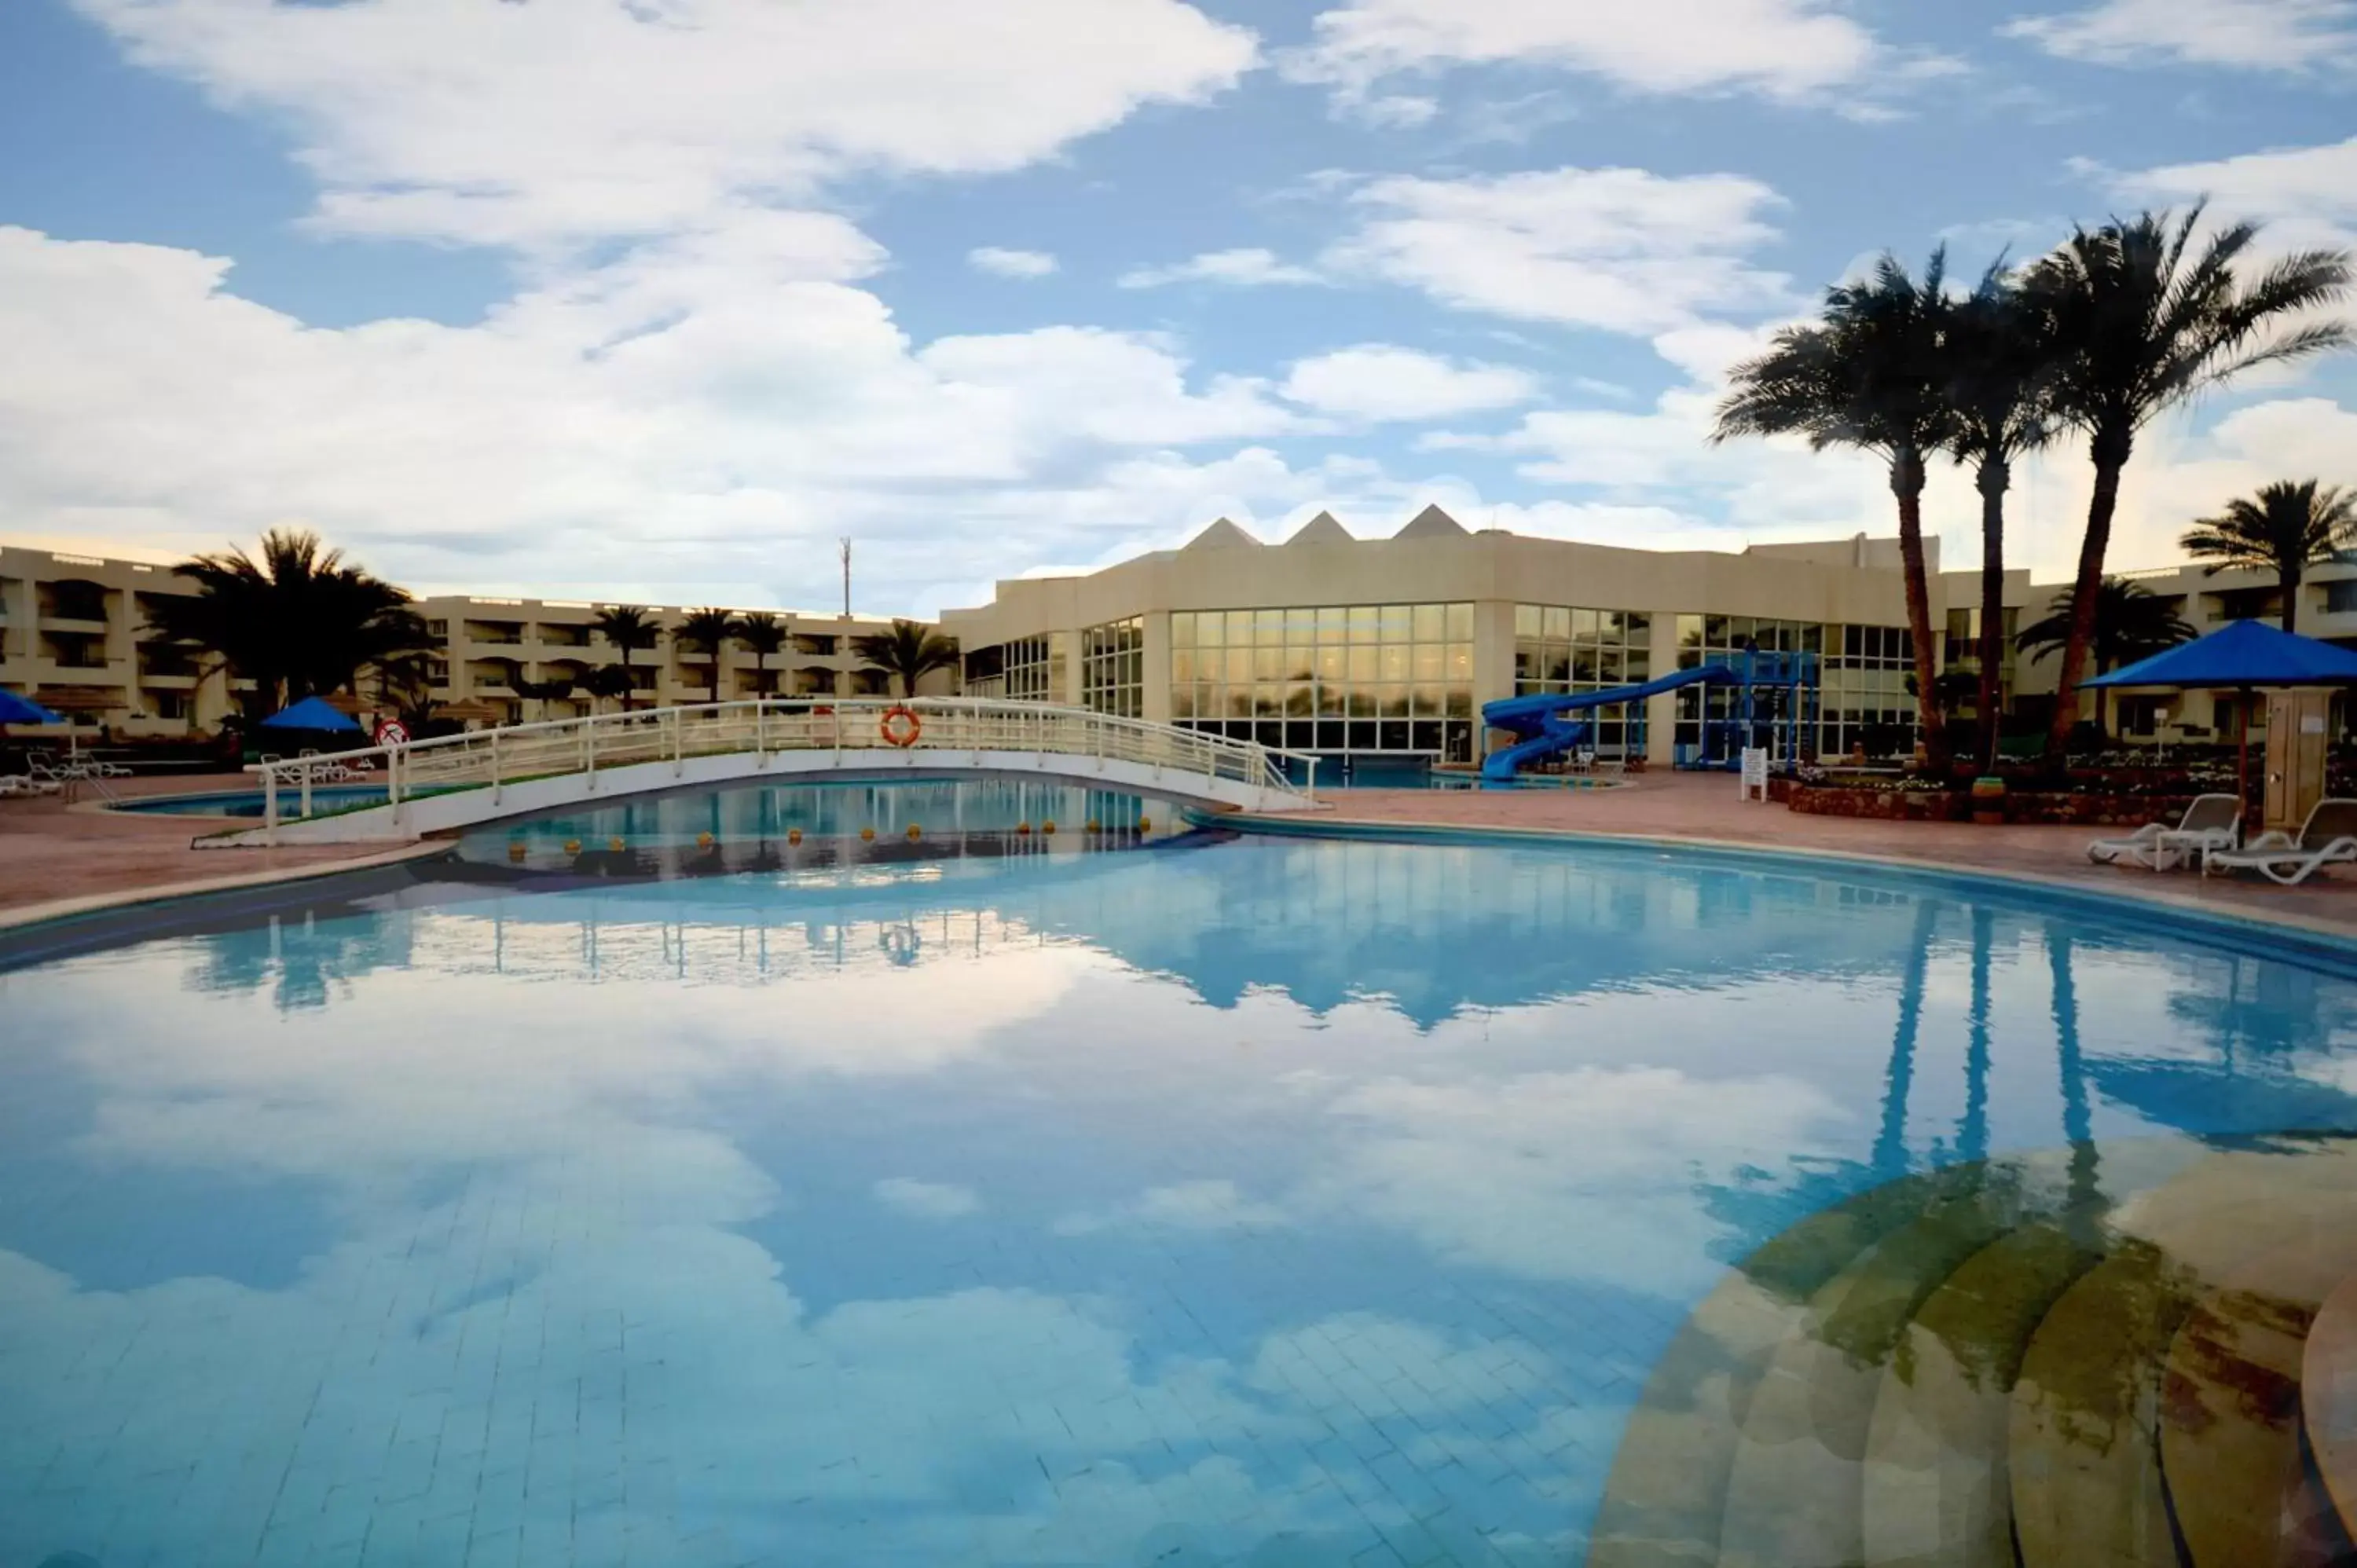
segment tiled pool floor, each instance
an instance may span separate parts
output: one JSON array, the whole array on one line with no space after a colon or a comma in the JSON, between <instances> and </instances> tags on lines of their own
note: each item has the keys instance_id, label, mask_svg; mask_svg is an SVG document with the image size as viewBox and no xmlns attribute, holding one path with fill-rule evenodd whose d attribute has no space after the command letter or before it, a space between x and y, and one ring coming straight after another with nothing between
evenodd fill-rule
<instances>
[{"instance_id":1,"label":"tiled pool floor","mask_svg":"<svg viewBox=\"0 0 2357 1568\"><path fill-rule=\"evenodd\" d=\"M1884 1393L1934 1357L1913 1326L1955 1321L1973 1267L2054 1287L2027 1323L2164 1230L2170 1192L2210 1191L2215 1214L2294 1209L2275 1134L2357 1133L2348 1047L2357 987L2326 968L2179 941L2010 895L1605 852L1242 840L1123 853L856 865L530 890L475 875L134 942L0 977L0 1563L1657 1563L1683 1536L1646 1517L1713 1472L1695 1456L1778 1440L1699 1492L1719 1562L1779 1560L1780 1541L1833 1542L1841 1563L1988 1538L1869 1475L1864 1454L1915 1455L1924 1412ZM1696 1403L1695 1369L1756 1341L1693 1337L1726 1318L1778 1326L1743 1405ZM2280 1293L2300 1235L2252 1229L2272 1273L2248 1280L2196 1259L2204 1281ZM1856 1503L1804 1519L1803 1477L1833 1461ZM1999 1337L1978 1374L2011 1405L2026 1379ZM2050 1233L2093 1259L2048 1268Z\"/></svg>"}]
</instances>

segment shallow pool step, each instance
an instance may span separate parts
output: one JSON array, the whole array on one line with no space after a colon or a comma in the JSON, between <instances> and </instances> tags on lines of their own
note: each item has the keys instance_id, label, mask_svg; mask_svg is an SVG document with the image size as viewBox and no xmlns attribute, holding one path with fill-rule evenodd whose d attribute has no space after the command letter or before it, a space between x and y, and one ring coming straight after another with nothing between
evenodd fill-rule
<instances>
[{"instance_id":1,"label":"shallow pool step","mask_svg":"<svg viewBox=\"0 0 2357 1568\"><path fill-rule=\"evenodd\" d=\"M2357 1191L2351 1146L2285 1151L2213 1154L2120 1208L2114 1222L2121 1236L2113 1253L2063 1293L2032 1335L2013 1396L2007 1458L2016 1537L2024 1568L2110 1568L2180 1563L2161 1439L2164 1391L2181 1333L2223 1279L2239 1278L2256 1262L2306 1240ZM2244 1553L2273 1549L2273 1531L2243 1540Z\"/></svg>"},{"instance_id":2,"label":"shallow pool step","mask_svg":"<svg viewBox=\"0 0 2357 1568\"><path fill-rule=\"evenodd\" d=\"M2337 1284L2317 1313L2303 1353L2302 1402L2306 1437L2321 1485L2337 1509L2341 1533L2357 1538L2357 1273Z\"/></svg>"},{"instance_id":3,"label":"shallow pool step","mask_svg":"<svg viewBox=\"0 0 2357 1568\"><path fill-rule=\"evenodd\" d=\"M1718 1563L1726 1568L1846 1568L1864 1560L1865 1469L1871 1425L1886 1368L1918 1310L1956 1270L2018 1223L2018 1191L1983 1166L1929 1204L1917 1219L1890 1232L1816 1293L1806 1316L1775 1349L1744 1418L1729 1476L1720 1529Z\"/></svg>"},{"instance_id":4,"label":"shallow pool step","mask_svg":"<svg viewBox=\"0 0 2357 1568\"><path fill-rule=\"evenodd\" d=\"M2161 1402L2160 1460L2178 1525L2194 1568L2246 1568L2263 1543L2278 1543L2277 1563L2290 1563L2313 1554L2301 1545L2313 1536L2312 1517L2330 1505L2312 1490L2301 1449L2301 1376L2310 1326L2326 1300L2357 1271L2357 1194L2349 1194L2334 1216L2299 1215L2269 1229L2303 1232L2215 1278L2172 1340Z\"/></svg>"},{"instance_id":5,"label":"shallow pool step","mask_svg":"<svg viewBox=\"0 0 2357 1568\"><path fill-rule=\"evenodd\" d=\"M1728 1477L1749 1403L1774 1352L1806 1322L1810 1301L1886 1235L1920 1218L1926 1207L1979 1179L1975 1173L1951 1169L1891 1182L1803 1219L1759 1249L1696 1308L1659 1359L1622 1436L1591 1533L1590 1568L1694 1568L1717 1563Z\"/></svg>"},{"instance_id":6,"label":"shallow pool step","mask_svg":"<svg viewBox=\"0 0 2357 1568\"><path fill-rule=\"evenodd\" d=\"M1864 1562L1884 1568L2015 1568L2010 1490L2005 1466L2012 1393L2029 1339L2056 1301L2102 1259L2093 1228L2034 1220L1996 1240L1968 1260L1923 1302L1882 1375L1868 1433L1862 1509Z\"/></svg>"}]
</instances>

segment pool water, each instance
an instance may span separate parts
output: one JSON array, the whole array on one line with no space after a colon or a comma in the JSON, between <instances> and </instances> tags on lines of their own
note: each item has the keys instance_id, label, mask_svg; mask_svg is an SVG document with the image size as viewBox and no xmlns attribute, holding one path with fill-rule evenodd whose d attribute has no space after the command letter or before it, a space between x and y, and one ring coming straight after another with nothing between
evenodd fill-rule
<instances>
[{"instance_id":1,"label":"pool water","mask_svg":"<svg viewBox=\"0 0 2357 1568\"><path fill-rule=\"evenodd\" d=\"M266 814L266 798L261 789L217 791L124 800L112 804L111 810L143 814L187 815L261 819ZM312 793L314 810L318 811L383 802L387 793L384 785L315 785ZM299 790L289 789L280 791L281 814L290 819L299 812Z\"/></svg>"},{"instance_id":2,"label":"pool water","mask_svg":"<svg viewBox=\"0 0 2357 1568\"><path fill-rule=\"evenodd\" d=\"M323 884L265 914L179 913L143 940L0 976L0 1563L79 1552L100 1563L1566 1563L1627 1509L1616 1456L1658 1436L1661 1391L1726 1293L1846 1200L1963 1173L2062 1171L2075 1215L2278 1133L2357 1133L2357 984L2332 957L2294 960L1968 882L1620 847L1386 843L1187 833L1099 852L859 862L594 884L500 865L505 827L398 886L347 896ZM739 789L529 825L524 835L738 836L899 809L963 811L988 834L1043 799L944 785L900 800ZM1739 1464L1711 1505L1731 1518L1781 1490Z\"/></svg>"}]
</instances>

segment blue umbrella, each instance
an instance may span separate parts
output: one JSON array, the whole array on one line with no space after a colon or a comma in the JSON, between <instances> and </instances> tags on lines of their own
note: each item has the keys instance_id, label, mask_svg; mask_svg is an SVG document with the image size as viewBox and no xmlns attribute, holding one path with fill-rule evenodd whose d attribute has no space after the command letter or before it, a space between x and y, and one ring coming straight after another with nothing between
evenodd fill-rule
<instances>
[{"instance_id":1,"label":"blue umbrella","mask_svg":"<svg viewBox=\"0 0 2357 1568\"><path fill-rule=\"evenodd\" d=\"M2233 622L2201 638L2082 683L2085 687L2144 687L2254 689L2357 685L2357 653L2327 642L2288 632L2255 618ZM2247 712L2238 703L2238 798L2247 800Z\"/></svg>"},{"instance_id":2,"label":"blue umbrella","mask_svg":"<svg viewBox=\"0 0 2357 1568\"><path fill-rule=\"evenodd\" d=\"M364 733L361 725L318 696L312 696L295 703L284 710L262 721L261 727L316 731L344 731Z\"/></svg>"},{"instance_id":3,"label":"blue umbrella","mask_svg":"<svg viewBox=\"0 0 2357 1568\"><path fill-rule=\"evenodd\" d=\"M2085 687L2269 688L2305 686L2357 685L2357 653L2330 643L2285 631L2265 622L2254 619L2233 622L2214 632L2081 684Z\"/></svg>"},{"instance_id":4,"label":"blue umbrella","mask_svg":"<svg viewBox=\"0 0 2357 1568\"><path fill-rule=\"evenodd\" d=\"M60 715L12 692L0 688L0 725L47 725L65 722Z\"/></svg>"}]
</instances>

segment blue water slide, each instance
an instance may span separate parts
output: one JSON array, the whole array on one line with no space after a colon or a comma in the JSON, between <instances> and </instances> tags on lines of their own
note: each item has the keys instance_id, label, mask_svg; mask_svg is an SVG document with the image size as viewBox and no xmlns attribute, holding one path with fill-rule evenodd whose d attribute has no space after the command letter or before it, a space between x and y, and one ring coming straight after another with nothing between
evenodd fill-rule
<instances>
[{"instance_id":1,"label":"blue water slide","mask_svg":"<svg viewBox=\"0 0 2357 1568\"><path fill-rule=\"evenodd\" d=\"M1501 700L1483 705L1484 724L1522 737L1513 745L1487 757L1481 768L1484 780L1509 781L1523 766L1577 748L1594 733L1591 721L1566 716L1638 701L1695 684L1736 683L1743 678L1738 671L1719 663L1678 671L1647 682L1575 694L1544 694Z\"/></svg>"}]
</instances>

